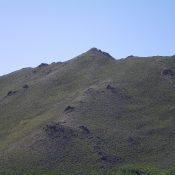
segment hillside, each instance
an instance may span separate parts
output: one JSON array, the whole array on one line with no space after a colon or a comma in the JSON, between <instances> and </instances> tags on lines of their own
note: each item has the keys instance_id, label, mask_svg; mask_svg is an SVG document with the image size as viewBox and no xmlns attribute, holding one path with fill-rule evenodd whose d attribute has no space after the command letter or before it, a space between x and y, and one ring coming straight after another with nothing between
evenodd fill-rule
<instances>
[{"instance_id":1,"label":"hillside","mask_svg":"<svg viewBox=\"0 0 175 175\"><path fill-rule=\"evenodd\" d=\"M0 174L7 175L26 175L32 174L40 175L59 174L76 175L102 174L111 169L129 164L150 165L163 169L174 168L175 160L175 130L174 126L175 122L175 57L163 57L159 56L151 57L140 57L130 56L124 59L117 60L107 53L92 47L92 49L68 61L49 64L42 64L35 68L26 68L0 77Z\"/></svg>"}]
</instances>

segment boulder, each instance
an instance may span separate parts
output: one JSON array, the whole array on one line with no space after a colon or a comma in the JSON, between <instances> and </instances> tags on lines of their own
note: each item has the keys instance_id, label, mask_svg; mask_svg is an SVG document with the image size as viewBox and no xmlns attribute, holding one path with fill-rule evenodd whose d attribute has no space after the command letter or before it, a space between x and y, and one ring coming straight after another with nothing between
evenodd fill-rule
<instances>
[{"instance_id":1,"label":"boulder","mask_svg":"<svg viewBox=\"0 0 175 175\"><path fill-rule=\"evenodd\" d=\"M73 112L75 108L76 107L68 106L64 109L64 112L69 113Z\"/></svg>"},{"instance_id":2,"label":"boulder","mask_svg":"<svg viewBox=\"0 0 175 175\"><path fill-rule=\"evenodd\" d=\"M106 87L106 89L111 90L115 90L115 88L108 84Z\"/></svg>"},{"instance_id":3,"label":"boulder","mask_svg":"<svg viewBox=\"0 0 175 175\"><path fill-rule=\"evenodd\" d=\"M7 94L7 96L11 96L17 93L17 91L9 91Z\"/></svg>"},{"instance_id":4,"label":"boulder","mask_svg":"<svg viewBox=\"0 0 175 175\"><path fill-rule=\"evenodd\" d=\"M46 63L42 63L37 67L39 68L48 66L48 64Z\"/></svg>"},{"instance_id":5,"label":"boulder","mask_svg":"<svg viewBox=\"0 0 175 175\"><path fill-rule=\"evenodd\" d=\"M121 157L114 155L105 155L100 158L102 161L103 161L113 164L120 162L122 160Z\"/></svg>"},{"instance_id":6,"label":"boulder","mask_svg":"<svg viewBox=\"0 0 175 175\"><path fill-rule=\"evenodd\" d=\"M43 128L48 136L52 138L61 137L64 139L68 139L72 137L73 136L75 136L75 132L70 128L68 127L64 127L66 126L59 124L61 123L50 123L52 124L48 124Z\"/></svg>"},{"instance_id":7,"label":"boulder","mask_svg":"<svg viewBox=\"0 0 175 175\"><path fill-rule=\"evenodd\" d=\"M90 130L85 126L81 125L83 126L79 126L79 127L84 133L89 134L90 134Z\"/></svg>"},{"instance_id":8,"label":"boulder","mask_svg":"<svg viewBox=\"0 0 175 175\"><path fill-rule=\"evenodd\" d=\"M23 86L24 89L28 89L30 87L26 84L24 85Z\"/></svg>"},{"instance_id":9,"label":"boulder","mask_svg":"<svg viewBox=\"0 0 175 175\"><path fill-rule=\"evenodd\" d=\"M130 55L126 57L127 59L136 57L134 55Z\"/></svg>"},{"instance_id":10,"label":"boulder","mask_svg":"<svg viewBox=\"0 0 175 175\"><path fill-rule=\"evenodd\" d=\"M174 74L173 70L166 68L167 69L163 69L161 73L163 76L173 76Z\"/></svg>"},{"instance_id":11,"label":"boulder","mask_svg":"<svg viewBox=\"0 0 175 175\"><path fill-rule=\"evenodd\" d=\"M118 93L119 90L111 85L109 83L106 87L107 90L113 93Z\"/></svg>"}]
</instances>

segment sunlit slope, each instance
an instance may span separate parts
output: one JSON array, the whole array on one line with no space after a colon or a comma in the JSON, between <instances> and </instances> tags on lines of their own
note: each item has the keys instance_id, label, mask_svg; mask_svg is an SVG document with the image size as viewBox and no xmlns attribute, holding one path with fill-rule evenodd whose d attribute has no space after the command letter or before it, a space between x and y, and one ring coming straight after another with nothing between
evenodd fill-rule
<instances>
[{"instance_id":1,"label":"sunlit slope","mask_svg":"<svg viewBox=\"0 0 175 175\"><path fill-rule=\"evenodd\" d=\"M48 65L42 64L36 68L28 68L20 70L4 76L0 77L0 131L1 169L5 172L8 168L9 173L17 172L21 173L26 172L49 172L50 170L62 174L72 172L75 174L85 168L87 175L91 169L99 170L131 163L139 163L147 165L151 164L161 167L172 167L175 163L175 128L174 130L175 119L174 115L175 111L175 62L174 57L151 57L147 58L133 57L129 57L125 59L116 60L108 54L97 49L93 48L87 52L69 61L62 63L55 63ZM71 171L67 171L68 166Z\"/></svg>"}]
</instances>

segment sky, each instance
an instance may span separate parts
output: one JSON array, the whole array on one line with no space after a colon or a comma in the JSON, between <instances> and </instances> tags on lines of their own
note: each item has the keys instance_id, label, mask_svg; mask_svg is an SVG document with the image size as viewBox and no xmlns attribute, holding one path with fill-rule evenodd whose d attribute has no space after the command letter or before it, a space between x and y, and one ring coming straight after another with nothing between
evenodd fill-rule
<instances>
[{"instance_id":1,"label":"sky","mask_svg":"<svg viewBox=\"0 0 175 175\"><path fill-rule=\"evenodd\" d=\"M117 59L126 57L129 55L143 56L162 55L175 55L175 0L0 0L0 76L25 67L34 67L42 63L50 63L68 60L94 47L98 48L109 53Z\"/></svg>"}]
</instances>

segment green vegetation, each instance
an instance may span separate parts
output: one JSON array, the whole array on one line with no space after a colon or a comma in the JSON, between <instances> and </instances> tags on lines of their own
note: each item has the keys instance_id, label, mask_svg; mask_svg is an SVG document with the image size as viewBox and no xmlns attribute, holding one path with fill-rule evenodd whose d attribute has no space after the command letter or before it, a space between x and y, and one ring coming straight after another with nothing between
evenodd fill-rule
<instances>
[{"instance_id":1,"label":"green vegetation","mask_svg":"<svg viewBox=\"0 0 175 175\"><path fill-rule=\"evenodd\" d=\"M113 170L110 170L112 171L106 174L111 175L174 175L175 171L171 170L168 171L164 170L160 170L155 168L149 167L143 167L139 166L141 167L135 166L124 166L126 167L117 168Z\"/></svg>"},{"instance_id":2,"label":"green vegetation","mask_svg":"<svg viewBox=\"0 0 175 175\"><path fill-rule=\"evenodd\" d=\"M175 140L174 135L175 131L174 127L175 119L174 115L175 111L175 61L173 57L151 57L147 58L131 57L124 59L116 60L106 53L92 48L91 50L73 59L63 63L56 63L48 65L43 64L36 68L28 68L20 70L4 76L0 77L0 174L7 175L36 175L58 175L79 175L110 174L108 175L121 174L138 175L173 174L173 171L165 171L163 170L174 168L175 162ZM136 166L124 167L129 164L141 164L140 168ZM162 170L151 168L146 168L150 165Z\"/></svg>"},{"instance_id":3,"label":"green vegetation","mask_svg":"<svg viewBox=\"0 0 175 175\"><path fill-rule=\"evenodd\" d=\"M96 169L97 170L93 169L95 170L92 169L88 171L85 170L87 169L81 170L82 169L77 169L77 174L84 174L88 173L90 175L174 175L175 173L175 171L173 170L161 170L156 168L150 167L146 167L131 165L133 166L126 166L118 168L112 168L114 169L100 171ZM71 172L65 173L61 172L57 172L37 171L30 172L24 173L26 172L19 173L19 171L14 172L14 171L12 172L7 172L4 174L4 172L3 171L3 175L38 175L40 174L45 175L65 175L69 174L71 175Z\"/></svg>"}]
</instances>

